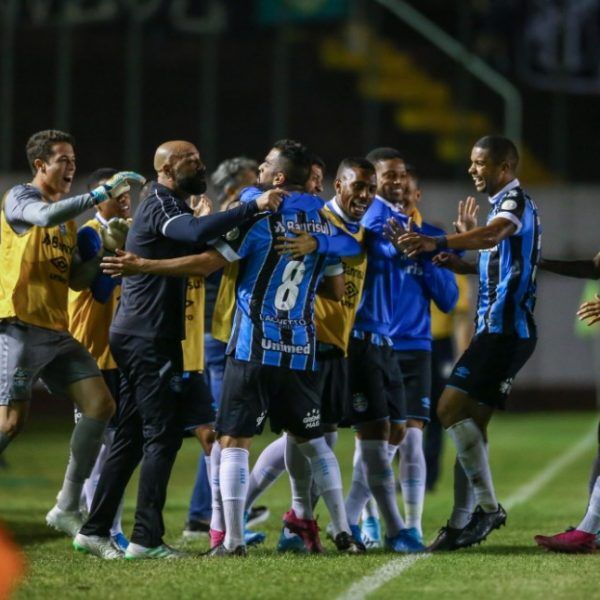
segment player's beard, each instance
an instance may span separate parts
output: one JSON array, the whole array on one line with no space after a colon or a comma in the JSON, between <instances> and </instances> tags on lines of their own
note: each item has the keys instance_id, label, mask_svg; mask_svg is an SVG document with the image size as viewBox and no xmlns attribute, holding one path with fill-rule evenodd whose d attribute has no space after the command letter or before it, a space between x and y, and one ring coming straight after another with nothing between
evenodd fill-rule
<instances>
[{"instance_id":1,"label":"player's beard","mask_svg":"<svg viewBox=\"0 0 600 600\"><path fill-rule=\"evenodd\" d=\"M200 172L193 176L181 177L177 177L176 180L177 188L190 195L200 195L206 192L207 186L204 173Z\"/></svg>"}]
</instances>

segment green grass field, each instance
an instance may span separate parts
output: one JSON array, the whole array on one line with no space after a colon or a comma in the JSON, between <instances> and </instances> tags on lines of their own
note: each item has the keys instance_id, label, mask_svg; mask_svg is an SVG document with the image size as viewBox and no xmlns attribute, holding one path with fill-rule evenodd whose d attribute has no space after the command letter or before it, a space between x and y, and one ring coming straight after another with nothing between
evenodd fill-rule
<instances>
[{"instance_id":1,"label":"green grass field","mask_svg":"<svg viewBox=\"0 0 600 600\"><path fill-rule=\"evenodd\" d=\"M595 450L594 430L598 416L590 413L559 414L499 415L491 427L491 456L498 498L509 506L508 526L493 534L483 546L444 555L427 556L407 567L407 559L376 550L359 557L338 556L328 541L326 555L305 557L279 556L275 551L281 516L289 505L289 483L283 477L260 500L271 508L272 516L263 528L268 534L265 545L251 550L248 559L206 559L197 557L171 562L106 562L72 552L69 540L44 526L44 514L53 504L66 462L70 425L66 422L34 422L7 453L9 469L0 471L0 515L23 547L29 563L27 576L15 596L22 599L89 598L311 598L364 597L387 573L398 574L376 589L369 598L421 597L430 598L520 598L597 597L600 556L569 556L548 554L535 546L531 537L537 533L554 533L579 520L585 507L588 473ZM167 542L178 545L194 478L199 447L193 439L185 440L173 473L166 510ZM448 517L452 494L451 469L454 454L449 448L445 457L445 471L437 491L427 496L424 519L425 539L430 540ZM353 443L351 433L345 430L340 436L338 451L346 485L350 480ZM126 500L125 529L130 529L136 488L133 481ZM256 439L253 457L272 439L269 435ZM187 546L195 554L207 549L207 542ZM325 507L318 505L322 529L328 521Z\"/></svg>"}]
</instances>

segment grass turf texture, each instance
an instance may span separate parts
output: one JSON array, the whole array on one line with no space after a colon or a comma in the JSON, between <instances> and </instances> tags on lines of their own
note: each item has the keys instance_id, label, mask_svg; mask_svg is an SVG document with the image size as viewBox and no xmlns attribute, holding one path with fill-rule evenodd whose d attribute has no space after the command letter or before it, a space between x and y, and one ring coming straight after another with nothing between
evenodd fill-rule
<instances>
[{"instance_id":1,"label":"grass turf texture","mask_svg":"<svg viewBox=\"0 0 600 600\"><path fill-rule=\"evenodd\" d=\"M193 558L176 561L107 562L73 552L70 540L45 526L44 515L53 504L66 462L70 430L68 422L34 422L6 453L9 469L0 471L0 515L25 551L29 564L27 576L14 597L22 599L47 598L196 598L201 597L236 598L335 598L397 556L374 550L363 557L338 556L331 543L323 541L328 552L322 556L279 556L275 551L282 513L290 506L288 478L282 477L258 502L270 506L271 520L257 527L268 534L266 544L250 551L248 559L215 559ZM592 437L582 456L564 468L527 501L508 511L508 526L492 534L483 546L418 561L396 578L376 590L370 598L394 598L413 594L421 598L508 597L520 598L593 597L597 594L597 577L600 555L555 555L535 547L532 537L537 533L552 534L578 522L585 508L589 467L596 450ZM512 495L591 432L598 417L590 413L558 414L497 415L490 429L492 466L499 500ZM179 547L200 448L194 439L185 440L173 471L165 513L166 541ZM452 465L454 454L448 443L445 455L443 476L436 491L427 495L424 518L425 539L430 541L449 515L452 495ZM337 450L347 491L350 482L353 442L350 432L342 430ZM135 500L135 480L128 490L124 520L126 533L130 531ZM251 461L273 437L265 435L255 440ZM186 545L187 550L198 553L208 548L208 541ZM317 509L323 531L329 517L321 502Z\"/></svg>"}]
</instances>

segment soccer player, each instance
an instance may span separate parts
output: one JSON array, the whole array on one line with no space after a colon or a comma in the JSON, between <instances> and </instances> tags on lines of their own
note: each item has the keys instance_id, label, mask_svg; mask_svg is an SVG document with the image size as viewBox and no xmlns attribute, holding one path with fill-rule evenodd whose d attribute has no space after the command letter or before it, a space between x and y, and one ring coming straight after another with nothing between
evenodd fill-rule
<instances>
[{"instance_id":1,"label":"soccer player","mask_svg":"<svg viewBox=\"0 0 600 600\"><path fill-rule=\"evenodd\" d=\"M311 154L311 167L310 174L305 187L306 191L312 194L318 195L322 194L324 190L323 185L326 167L324 162L317 154Z\"/></svg>"},{"instance_id":2,"label":"soccer player","mask_svg":"<svg viewBox=\"0 0 600 600\"><path fill-rule=\"evenodd\" d=\"M137 464L142 461L134 528L125 556L130 559L159 558L177 558L182 554L163 543L164 526L162 514L170 472L182 439L182 339L184 335L185 278L142 274L126 279L122 285L120 301L110 329L110 349L122 374L119 422L112 447L99 480L89 517L74 540L75 549L109 559L123 556L110 545L110 527L126 486ZM195 146L188 141L169 141L159 146L153 158L157 179L138 208L128 235L126 249L147 257L168 258L185 254L192 245L202 244L240 224L258 212L279 205L276 199L266 198L217 214L196 218L186 202L187 196L202 194L206 189L204 165Z\"/></svg>"},{"instance_id":3,"label":"soccer player","mask_svg":"<svg viewBox=\"0 0 600 600\"><path fill-rule=\"evenodd\" d=\"M454 274L449 270L433 265L430 254L414 258L400 257L396 263L402 276L395 298L395 316L390 333L394 350L393 355L401 372L405 391L407 424L406 432L399 446L400 464L400 481L405 510L404 516L407 528L405 534L422 543L422 515L425 495L426 469L423 445L423 431L429 419L431 399L431 302L446 314L453 309L458 298L458 291ZM421 193L416 172L413 167L407 167L407 178L401 204L402 212L410 218L416 230L431 236L443 235L444 231L424 221L418 209Z\"/></svg>"},{"instance_id":4,"label":"soccer player","mask_svg":"<svg viewBox=\"0 0 600 600\"><path fill-rule=\"evenodd\" d=\"M127 255L109 259L105 265L118 264L125 275L127 263L133 262L140 270L162 273L206 275L232 261L241 259L237 288L237 306L216 429L219 439L212 452L221 452L217 492L213 486L213 497L222 496L223 542L213 547L212 555L244 555L244 509L248 483L248 450L253 436L261 430L268 414L274 430L287 430L286 463L292 484L293 508L284 515L284 522L290 530L302 536L311 552L321 551L316 523L312 517L310 482L314 476L334 522L334 536L338 549L352 553L364 552L362 545L353 540L349 532L343 502L341 478L337 461L322 436L321 429L313 318L313 299L317 287L339 299L343 294L343 272L338 260L325 257L331 243L327 238L339 231L318 212L322 206L320 199L300 192L308 178L310 163L305 148L296 142L286 141L270 151L260 168L260 182L283 188L287 193L277 214L261 217L248 227L235 229L215 243L215 250L198 255L166 261L148 261ZM308 254L301 260L288 260L275 249L278 236L299 229L308 232L319 232L319 253ZM217 477L211 460L212 481ZM361 247L353 241L356 254Z\"/></svg>"},{"instance_id":5,"label":"soccer player","mask_svg":"<svg viewBox=\"0 0 600 600\"><path fill-rule=\"evenodd\" d=\"M87 290L69 292L69 331L89 352L96 361L106 384L118 408L119 402L119 372L109 347L108 333L120 293L120 285L114 280L100 272ZM77 234L81 242L95 254L95 247L102 245L102 236L109 232L109 222L113 219L129 219L131 215L131 199L129 187L122 187L120 196L108 200L97 206L95 216L84 224ZM83 498L87 511L90 510L97 483L114 437L118 410L106 430L101 448L92 471L83 488ZM123 503L121 502L111 528L111 541L124 550L128 543L122 531L121 518ZM118 172L111 168L102 168L92 172L87 181L87 187L90 191L108 180ZM82 415L76 409L76 420Z\"/></svg>"},{"instance_id":6,"label":"soccer player","mask_svg":"<svg viewBox=\"0 0 600 600\"><path fill-rule=\"evenodd\" d=\"M516 176L518 153L514 144L506 137L491 135L477 141L472 150L469 172L478 192L489 194L490 211L486 225L463 233L432 237L413 232L407 233L395 224L391 223L393 243L413 258L422 253L449 249L464 250L479 250L478 266L471 265L454 254L445 253L436 260L457 272L479 273L479 292L476 333L467 349L457 363L439 402L438 416L456 446L459 468L455 470L455 506L447 526L443 527L430 550L453 550L481 542L495 529L506 523L506 513L496 499L486 445L488 424L495 408L503 408L515 376L535 350L536 330L533 314L535 299L535 275L541 247L541 230L536 205L523 190ZM471 514L472 506L466 503L469 482L473 488L478 506Z\"/></svg>"},{"instance_id":7,"label":"soccer player","mask_svg":"<svg viewBox=\"0 0 600 600\"><path fill-rule=\"evenodd\" d=\"M594 552L598 546L600 527L600 424L598 434L599 450L594 461L589 482L589 490L590 496L585 517L577 527L551 536L535 535L535 541L541 546L553 551L562 552ZM540 269L564 276L585 279L600 279L600 253L592 259L572 261L541 259L539 265ZM594 300L583 303L577 313L580 320L587 321L589 326L597 322L600 314L600 299L597 295Z\"/></svg>"},{"instance_id":8,"label":"soccer player","mask_svg":"<svg viewBox=\"0 0 600 600\"><path fill-rule=\"evenodd\" d=\"M23 427L29 410L32 386L39 377L53 393L67 396L83 413L72 433L69 461L56 506L45 516L48 525L74 536L82 522L79 505L83 482L88 478L101 445L106 427L114 411L114 402L95 361L88 351L68 333L68 288L82 289L87 286L99 262L96 256L84 263L77 247L77 235L74 217L120 193L128 178L144 182L143 177L133 173L120 173L88 193L61 200L70 190L76 168L73 136L57 130L43 130L31 136L26 145L27 158L33 174L31 183L14 186L5 195L1 212L0 255L0 343L5 360L0 367L0 454Z\"/></svg>"},{"instance_id":9,"label":"soccer player","mask_svg":"<svg viewBox=\"0 0 600 600\"><path fill-rule=\"evenodd\" d=\"M315 306L318 370L321 382L322 417L324 436L330 448L334 448L337 438L337 425L348 412L348 383L347 349L351 330L361 297L366 267L366 253L342 258L345 280L344 296L340 303L317 294ZM323 215L336 226L355 238L359 243L364 244L364 231L360 224L360 220L373 199L376 188L376 178L372 164L363 158L345 158L339 165L334 185L335 197L323 207ZM269 445L259 456L251 473L247 504L248 511L252 504L285 470L284 460L286 439L280 438ZM278 551L306 551L302 540L284 528L277 545ZM313 490L313 506L318 496L318 490Z\"/></svg>"},{"instance_id":10,"label":"soccer player","mask_svg":"<svg viewBox=\"0 0 600 600\"><path fill-rule=\"evenodd\" d=\"M357 433L352 483L346 502L349 522L356 538L359 534L358 519L370 495L374 497L386 527L385 546L395 552L417 551L423 549L422 544L408 534L397 505L391 461L402 438L406 416L406 407L401 373L395 360L390 335L396 315L395 308L403 277L400 267L401 257L396 249L384 236L386 221L393 217L406 226L408 218L401 210L407 175L405 162L400 153L392 148L378 148L368 153L367 158L375 167L377 178L377 195L361 220L366 232L367 267L362 298L349 344L349 366L351 394L350 419Z\"/></svg>"}]
</instances>

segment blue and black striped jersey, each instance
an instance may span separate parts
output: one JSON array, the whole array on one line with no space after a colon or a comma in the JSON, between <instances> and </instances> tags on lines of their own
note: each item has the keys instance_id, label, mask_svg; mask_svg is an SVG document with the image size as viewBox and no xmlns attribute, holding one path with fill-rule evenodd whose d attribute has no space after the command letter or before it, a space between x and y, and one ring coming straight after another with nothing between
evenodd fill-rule
<instances>
[{"instance_id":1,"label":"blue and black striped jersey","mask_svg":"<svg viewBox=\"0 0 600 600\"><path fill-rule=\"evenodd\" d=\"M345 235L320 214L323 203L319 199L292 193L284 199L278 213L258 216L246 226L236 228L212 244L229 261L241 260L236 286L236 309L228 350L236 359L300 370L316 370L315 350L314 299L317 287L323 275L337 275L344 271L339 259L316 253L309 254L298 260L279 255L274 246L277 236L285 235L293 227L309 232L328 236ZM361 246L356 242L356 254Z\"/></svg>"},{"instance_id":2,"label":"blue and black striped jersey","mask_svg":"<svg viewBox=\"0 0 600 600\"><path fill-rule=\"evenodd\" d=\"M509 219L516 227L516 231L493 248L479 251L479 291L476 324L476 332L515 335L519 338L536 338L536 328L533 314L536 298L536 272L541 252L541 226L537 208L534 202L521 188L519 181L515 179L489 200L492 206L486 223L498 218Z\"/></svg>"}]
</instances>

